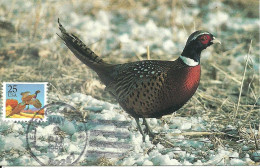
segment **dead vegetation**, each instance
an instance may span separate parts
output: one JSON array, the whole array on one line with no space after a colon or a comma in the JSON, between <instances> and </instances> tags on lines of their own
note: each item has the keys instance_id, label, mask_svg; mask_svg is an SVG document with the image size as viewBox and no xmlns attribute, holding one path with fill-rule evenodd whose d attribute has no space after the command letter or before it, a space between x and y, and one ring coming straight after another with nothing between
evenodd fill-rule
<instances>
[{"instance_id":1,"label":"dead vegetation","mask_svg":"<svg viewBox=\"0 0 260 168\"><path fill-rule=\"evenodd\" d=\"M76 92L88 94L98 99L109 101L115 103L114 99L110 97L108 93L103 92L105 86L99 82L96 74L79 62L62 44L55 34L58 31L56 23L57 17L60 17L58 10L67 5L73 5L76 11L85 15L90 15L94 17L99 10L108 10L116 14L121 11L123 20L129 17L134 19L141 23L148 20L137 12L136 9L146 7L151 11L149 17L153 18L159 26L172 27L177 27L186 30L187 34L200 27L200 23L203 22L202 18L194 18L194 25L178 25L175 21L175 8L184 8L192 5L188 2L155 0L151 1L147 0L137 1L133 0L121 1L115 0L105 1L109 4L104 4L100 1L72 1L47 1L43 8L41 1L37 1L34 9L22 11L19 15L15 14L16 6L16 1L12 1L11 6L0 5L0 14L8 19L0 21L0 70L1 82L8 81L47 81L50 83L49 92L60 97L66 95ZM214 46L214 53L207 59L202 59L202 74L201 83L198 90L192 100L176 113L172 114L175 116L199 116L210 123L209 131L214 127L219 132L232 135L231 137L217 135L218 133L210 133L202 136L210 136L214 144L223 146L228 145L243 153L242 148L245 144L249 146L248 150L252 151L259 150L260 141L260 110L260 102L259 98L260 94L259 72L253 67L259 65L259 30L253 30L241 33L237 32L232 32L228 34L225 26L221 26L217 35L222 39L223 46ZM230 1L222 0L223 3L242 12L236 13L238 17L248 16L252 18L259 17L259 1L255 0L246 1L240 0L232 0ZM110 52L103 56L104 59L113 63L120 63L142 59L146 59L146 54L133 56L125 56L120 53L120 43L113 47ZM89 46L98 54L101 54L104 47L106 47L101 36L101 40ZM165 55L170 58L167 54L156 56L153 55L153 49L150 45L150 55L151 59L165 59ZM165 9L171 6L172 12L170 16L165 14ZM99 165L112 165L109 162L100 160ZM244 61L239 61L234 57L244 55ZM204 6L209 1L199 0L201 6ZM206 11L202 7L201 15L204 15ZM190 138L197 133L191 133ZM229 46L230 42L235 45ZM253 62L252 56L256 57ZM164 118L169 118L173 116L167 116Z\"/></svg>"}]
</instances>

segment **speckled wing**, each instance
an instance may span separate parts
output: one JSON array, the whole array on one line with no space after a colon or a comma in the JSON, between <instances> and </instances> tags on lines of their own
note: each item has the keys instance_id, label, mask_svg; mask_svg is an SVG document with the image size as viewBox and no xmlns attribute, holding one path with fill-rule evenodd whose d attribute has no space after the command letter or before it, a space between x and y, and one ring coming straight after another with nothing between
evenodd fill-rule
<instances>
[{"instance_id":1,"label":"speckled wing","mask_svg":"<svg viewBox=\"0 0 260 168\"><path fill-rule=\"evenodd\" d=\"M23 98L21 98L24 103L25 99L30 93L28 90L27 92L23 92L21 93L22 97Z\"/></svg>"},{"instance_id":2,"label":"speckled wing","mask_svg":"<svg viewBox=\"0 0 260 168\"><path fill-rule=\"evenodd\" d=\"M176 61L166 61L150 60L146 60L148 61L136 62L129 63L127 64L117 65L114 70L112 75L111 75L114 79L107 87L106 89L112 93L119 101L126 99L132 92L138 88L145 88L149 86L153 86L158 88L159 89L162 84L163 86L164 79L166 79L168 70L174 66L175 62ZM179 68L182 66L175 66L175 68ZM158 81L157 83L155 82Z\"/></svg>"},{"instance_id":3,"label":"speckled wing","mask_svg":"<svg viewBox=\"0 0 260 168\"><path fill-rule=\"evenodd\" d=\"M37 108L41 108L42 104L41 103L38 99L33 99L35 100L32 100L28 103L31 104L35 107Z\"/></svg>"}]
</instances>

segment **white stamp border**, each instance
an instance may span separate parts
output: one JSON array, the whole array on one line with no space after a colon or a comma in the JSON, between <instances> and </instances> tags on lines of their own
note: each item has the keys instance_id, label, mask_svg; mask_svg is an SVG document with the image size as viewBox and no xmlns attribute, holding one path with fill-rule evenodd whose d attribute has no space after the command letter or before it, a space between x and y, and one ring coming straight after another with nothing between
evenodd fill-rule
<instances>
[{"instance_id":1,"label":"white stamp border","mask_svg":"<svg viewBox=\"0 0 260 168\"><path fill-rule=\"evenodd\" d=\"M48 87L48 82L2 82L3 87L2 92L3 96L2 97L3 104L2 109L2 117L3 121L8 121L27 122L31 120L33 119L31 118L6 118L6 106L5 108L6 102L6 85L9 84L43 84L44 86L44 106L47 105ZM47 116L48 115L44 114L44 118L42 119L38 118L33 120L39 122L45 122L47 120Z\"/></svg>"}]
</instances>

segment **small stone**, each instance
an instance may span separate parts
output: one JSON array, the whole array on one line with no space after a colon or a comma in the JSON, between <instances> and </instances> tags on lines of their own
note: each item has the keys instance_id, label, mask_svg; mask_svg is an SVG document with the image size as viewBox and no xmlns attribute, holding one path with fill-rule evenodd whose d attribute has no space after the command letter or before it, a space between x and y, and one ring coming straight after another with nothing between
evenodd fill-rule
<instances>
[{"instance_id":1,"label":"small stone","mask_svg":"<svg viewBox=\"0 0 260 168\"><path fill-rule=\"evenodd\" d=\"M256 162L260 162L260 150L257 151L252 154L252 155L251 159Z\"/></svg>"}]
</instances>

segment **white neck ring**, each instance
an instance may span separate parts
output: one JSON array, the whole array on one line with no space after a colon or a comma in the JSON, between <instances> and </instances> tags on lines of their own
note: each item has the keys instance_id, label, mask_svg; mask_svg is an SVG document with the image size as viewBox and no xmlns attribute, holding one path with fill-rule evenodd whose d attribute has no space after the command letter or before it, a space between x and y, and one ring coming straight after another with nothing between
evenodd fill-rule
<instances>
[{"instance_id":1,"label":"white neck ring","mask_svg":"<svg viewBox=\"0 0 260 168\"><path fill-rule=\"evenodd\" d=\"M186 65L191 66L195 66L199 65L199 62L196 61L190 58L184 56L180 56L180 58Z\"/></svg>"}]
</instances>

